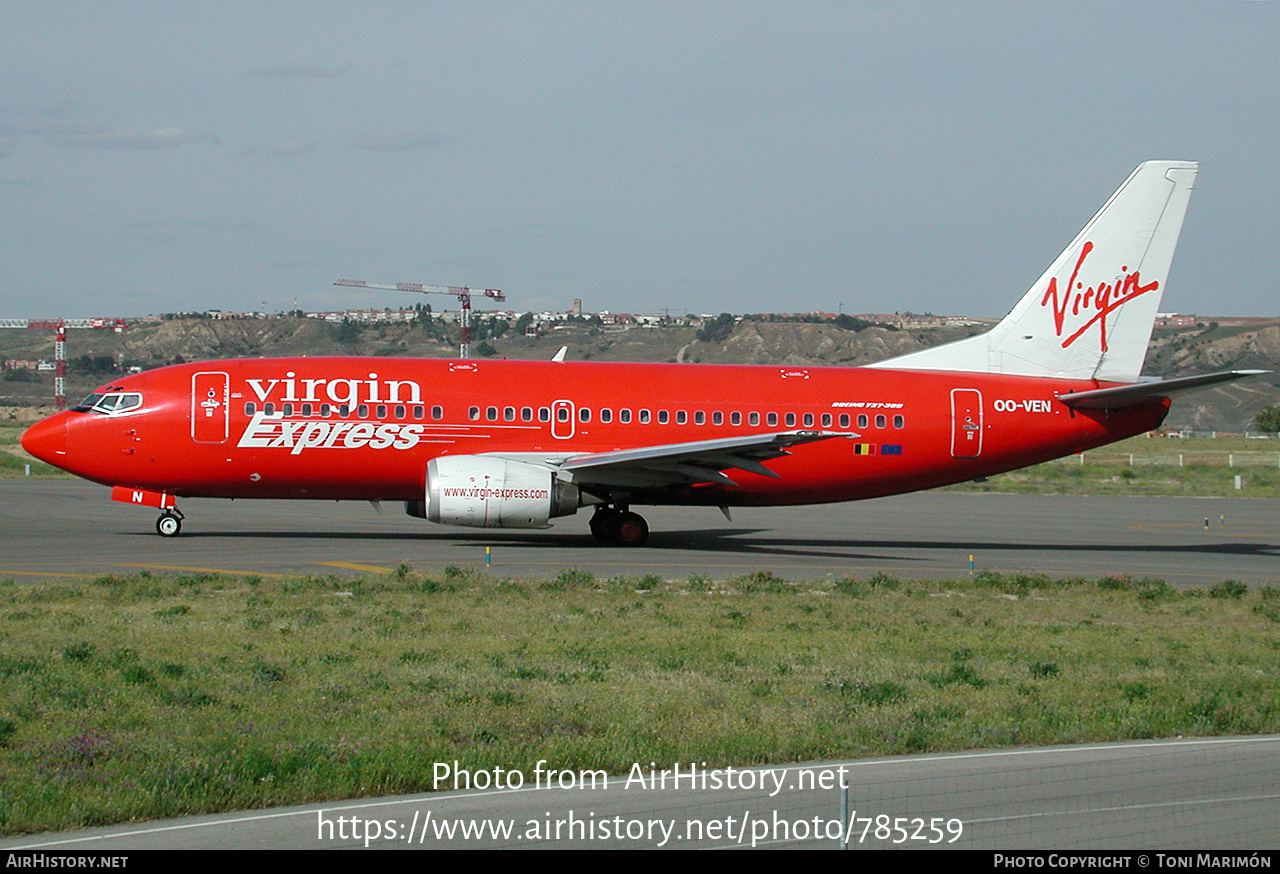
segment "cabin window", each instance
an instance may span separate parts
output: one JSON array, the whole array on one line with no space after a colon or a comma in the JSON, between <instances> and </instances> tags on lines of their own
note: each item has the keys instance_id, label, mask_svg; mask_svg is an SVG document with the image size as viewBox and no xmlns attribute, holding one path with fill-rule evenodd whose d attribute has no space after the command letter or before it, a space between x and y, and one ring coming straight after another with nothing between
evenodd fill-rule
<instances>
[{"instance_id":1,"label":"cabin window","mask_svg":"<svg viewBox=\"0 0 1280 874\"><path fill-rule=\"evenodd\" d=\"M550 422L550 410L546 407L541 407L538 411L538 421L544 423Z\"/></svg>"},{"instance_id":2,"label":"cabin window","mask_svg":"<svg viewBox=\"0 0 1280 874\"><path fill-rule=\"evenodd\" d=\"M254 402L247 402L244 406L244 411L245 415L252 416L256 410L256 406ZM86 409L91 409L93 405L89 405ZM79 407L73 409L79 410ZM83 402L80 406L84 406Z\"/></svg>"},{"instance_id":3,"label":"cabin window","mask_svg":"<svg viewBox=\"0 0 1280 874\"><path fill-rule=\"evenodd\" d=\"M875 418L875 428L881 429L886 427L886 417L882 414L878 414Z\"/></svg>"},{"instance_id":4,"label":"cabin window","mask_svg":"<svg viewBox=\"0 0 1280 874\"><path fill-rule=\"evenodd\" d=\"M320 408L320 416L325 417L329 417L332 413L332 409L331 405L327 403L323 403Z\"/></svg>"},{"instance_id":5,"label":"cabin window","mask_svg":"<svg viewBox=\"0 0 1280 874\"><path fill-rule=\"evenodd\" d=\"M468 410L468 418L472 421L478 421L480 418L480 408L477 406L471 406Z\"/></svg>"},{"instance_id":6,"label":"cabin window","mask_svg":"<svg viewBox=\"0 0 1280 874\"><path fill-rule=\"evenodd\" d=\"M842 413L839 417L839 427L843 429L849 428L851 423L850 419L850 415L846 413Z\"/></svg>"},{"instance_id":7,"label":"cabin window","mask_svg":"<svg viewBox=\"0 0 1280 874\"><path fill-rule=\"evenodd\" d=\"M275 404L271 402L266 402L268 403L264 403L263 410L264 414L269 415L273 415L275 411Z\"/></svg>"},{"instance_id":8,"label":"cabin window","mask_svg":"<svg viewBox=\"0 0 1280 874\"><path fill-rule=\"evenodd\" d=\"M752 411L754 412L749 413L748 421L750 426L758 426L760 423L760 413Z\"/></svg>"},{"instance_id":9,"label":"cabin window","mask_svg":"<svg viewBox=\"0 0 1280 874\"><path fill-rule=\"evenodd\" d=\"M769 412L767 415L767 424L770 426L777 426L778 422L778 416L776 412Z\"/></svg>"},{"instance_id":10,"label":"cabin window","mask_svg":"<svg viewBox=\"0 0 1280 874\"><path fill-rule=\"evenodd\" d=\"M338 407L338 412L341 417L346 418L350 416L350 404L343 404Z\"/></svg>"},{"instance_id":11,"label":"cabin window","mask_svg":"<svg viewBox=\"0 0 1280 874\"><path fill-rule=\"evenodd\" d=\"M383 420L387 418L388 407L384 404L379 404L376 408L376 419Z\"/></svg>"},{"instance_id":12,"label":"cabin window","mask_svg":"<svg viewBox=\"0 0 1280 874\"><path fill-rule=\"evenodd\" d=\"M719 426L723 425L724 418L723 417L723 413L720 411L714 411L712 415L712 422L714 426Z\"/></svg>"},{"instance_id":13,"label":"cabin window","mask_svg":"<svg viewBox=\"0 0 1280 874\"><path fill-rule=\"evenodd\" d=\"M625 424L631 422L631 410L624 408L619 411L619 422Z\"/></svg>"},{"instance_id":14,"label":"cabin window","mask_svg":"<svg viewBox=\"0 0 1280 874\"><path fill-rule=\"evenodd\" d=\"M742 417L740 412L735 411L731 413L731 418L730 420L732 425L737 426L741 425L742 421Z\"/></svg>"},{"instance_id":15,"label":"cabin window","mask_svg":"<svg viewBox=\"0 0 1280 874\"><path fill-rule=\"evenodd\" d=\"M681 410L676 412L676 420L677 424L682 425L686 424L688 419L686 411Z\"/></svg>"},{"instance_id":16,"label":"cabin window","mask_svg":"<svg viewBox=\"0 0 1280 874\"><path fill-rule=\"evenodd\" d=\"M403 420L407 414L407 409L405 405L396 405L395 410L395 418Z\"/></svg>"},{"instance_id":17,"label":"cabin window","mask_svg":"<svg viewBox=\"0 0 1280 874\"><path fill-rule=\"evenodd\" d=\"M583 423L589 423L591 419L591 412L589 408L583 407L579 407L579 420Z\"/></svg>"},{"instance_id":18,"label":"cabin window","mask_svg":"<svg viewBox=\"0 0 1280 874\"><path fill-rule=\"evenodd\" d=\"M600 421L603 423L608 423L612 421L612 410L609 408L602 408L600 412Z\"/></svg>"},{"instance_id":19,"label":"cabin window","mask_svg":"<svg viewBox=\"0 0 1280 874\"><path fill-rule=\"evenodd\" d=\"M650 422L651 412L647 409L641 409L638 414L638 421L642 424L647 424Z\"/></svg>"},{"instance_id":20,"label":"cabin window","mask_svg":"<svg viewBox=\"0 0 1280 874\"><path fill-rule=\"evenodd\" d=\"M559 407L556 412L557 414L557 420L560 422L568 422L570 418L570 413L568 407Z\"/></svg>"},{"instance_id":21,"label":"cabin window","mask_svg":"<svg viewBox=\"0 0 1280 874\"><path fill-rule=\"evenodd\" d=\"M822 427L827 428L831 427L833 423L833 419L832 414L828 413L823 413L821 419L821 423Z\"/></svg>"},{"instance_id":22,"label":"cabin window","mask_svg":"<svg viewBox=\"0 0 1280 874\"><path fill-rule=\"evenodd\" d=\"M498 418L498 408L495 406L488 406L486 409L486 419L489 421L496 421Z\"/></svg>"},{"instance_id":23,"label":"cabin window","mask_svg":"<svg viewBox=\"0 0 1280 874\"><path fill-rule=\"evenodd\" d=\"M694 421L696 425L704 425L706 420L705 412L701 411L696 411L694 415Z\"/></svg>"},{"instance_id":24,"label":"cabin window","mask_svg":"<svg viewBox=\"0 0 1280 874\"><path fill-rule=\"evenodd\" d=\"M657 417L658 423L665 425L669 423L669 414L667 410L660 410Z\"/></svg>"},{"instance_id":25,"label":"cabin window","mask_svg":"<svg viewBox=\"0 0 1280 874\"><path fill-rule=\"evenodd\" d=\"M805 413L803 416L803 425L806 427L812 427L814 424L814 417L812 413Z\"/></svg>"},{"instance_id":26,"label":"cabin window","mask_svg":"<svg viewBox=\"0 0 1280 874\"><path fill-rule=\"evenodd\" d=\"M525 406L521 408L521 421L526 422L531 422L533 419L533 408Z\"/></svg>"},{"instance_id":27,"label":"cabin window","mask_svg":"<svg viewBox=\"0 0 1280 874\"><path fill-rule=\"evenodd\" d=\"M313 415L314 408L312 403L303 403L301 406L301 415L305 417L309 417Z\"/></svg>"},{"instance_id":28,"label":"cabin window","mask_svg":"<svg viewBox=\"0 0 1280 874\"><path fill-rule=\"evenodd\" d=\"M868 427L869 420L867 414L859 414L857 418L857 428L864 428Z\"/></svg>"},{"instance_id":29,"label":"cabin window","mask_svg":"<svg viewBox=\"0 0 1280 874\"><path fill-rule=\"evenodd\" d=\"M785 423L787 427L794 427L796 423L796 415L793 413L785 413Z\"/></svg>"},{"instance_id":30,"label":"cabin window","mask_svg":"<svg viewBox=\"0 0 1280 874\"><path fill-rule=\"evenodd\" d=\"M367 404L360 404L357 408L357 417L362 418L367 418L369 413L369 408Z\"/></svg>"},{"instance_id":31,"label":"cabin window","mask_svg":"<svg viewBox=\"0 0 1280 874\"><path fill-rule=\"evenodd\" d=\"M503 408L503 419L508 422L515 421L516 417L516 408L509 406Z\"/></svg>"},{"instance_id":32,"label":"cabin window","mask_svg":"<svg viewBox=\"0 0 1280 874\"><path fill-rule=\"evenodd\" d=\"M901 415L895 415L893 419L893 427L896 429L901 429L904 427L905 423L904 417Z\"/></svg>"}]
</instances>

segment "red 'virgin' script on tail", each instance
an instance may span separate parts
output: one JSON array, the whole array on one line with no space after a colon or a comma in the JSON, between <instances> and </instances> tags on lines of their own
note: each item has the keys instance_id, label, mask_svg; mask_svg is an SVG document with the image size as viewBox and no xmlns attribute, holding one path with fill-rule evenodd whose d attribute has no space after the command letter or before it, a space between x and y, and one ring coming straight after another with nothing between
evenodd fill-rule
<instances>
[{"instance_id":1,"label":"red 'virgin' script on tail","mask_svg":"<svg viewBox=\"0 0 1280 874\"><path fill-rule=\"evenodd\" d=\"M1128 272L1124 265L1120 269L1124 276L1112 284L1103 282L1087 288L1078 279L1081 269L1094 246L1091 241L1085 241L1064 293L1060 296L1056 277L1051 278L1041 302L1041 307L1052 305L1056 334L1062 338L1068 309L1073 317L1087 316L1087 320L1062 341L1062 348L1069 347L1097 322L1099 328L1101 352L1108 350L1106 317L1129 301L1159 288L1159 281L1154 281L1142 286L1139 270Z\"/></svg>"}]
</instances>

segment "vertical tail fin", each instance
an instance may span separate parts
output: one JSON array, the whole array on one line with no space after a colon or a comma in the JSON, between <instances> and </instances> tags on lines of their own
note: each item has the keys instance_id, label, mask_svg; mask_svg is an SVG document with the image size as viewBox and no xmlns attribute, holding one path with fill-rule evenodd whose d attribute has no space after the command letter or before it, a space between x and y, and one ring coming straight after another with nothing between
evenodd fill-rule
<instances>
[{"instance_id":1,"label":"vertical tail fin","mask_svg":"<svg viewBox=\"0 0 1280 874\"><path fill-rule=\"evenodd\" d=\"M1197 169L1196 162L1152 161L1140 165L1000 323L986 334L883 361L871 366L888 369L955 370L1126 382L1135 382L1140 374Z\"/></svg>"}]
</instances>

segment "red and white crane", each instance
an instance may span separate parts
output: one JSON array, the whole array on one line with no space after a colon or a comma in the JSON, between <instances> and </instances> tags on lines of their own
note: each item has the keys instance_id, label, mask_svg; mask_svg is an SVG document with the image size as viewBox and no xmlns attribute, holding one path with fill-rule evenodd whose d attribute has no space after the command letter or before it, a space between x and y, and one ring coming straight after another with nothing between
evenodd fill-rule
<instances>
[{"instance_id":1,"label":"red and white crane","mask_svg":"<svg viewBox=\"0 0 1280 874\"><path fill-rule=\"evenodd\" d=\"M0 319L0 328L23 328L52 330L56 331L55 340L55 407L60 410L66 407L65 385L66 371L66 329L111 329L117 332L123 331L126 326L125 320L118 318L66 319L59 318L50 320L14 319Z\"/></svg>"},{"instance_id":2,"label":"red and white crane","mask_svg":"<svg viewBox=\"0 0 1280 874\"><path fill-rule=\"evenodd\" d=\"M461 335L459 357L463 359L469 358L470 342L470 321L471 299L472 294L481 295L497 301L505 301L505 296L500 289L474 289L467 287L445 286L432 286L413 283L380 283L341 279L333 284L339 286L373 289L402 291L427 294L444 294L456 296L461 304L461 317L460 321Z\"/></svg>"}]
</instances>

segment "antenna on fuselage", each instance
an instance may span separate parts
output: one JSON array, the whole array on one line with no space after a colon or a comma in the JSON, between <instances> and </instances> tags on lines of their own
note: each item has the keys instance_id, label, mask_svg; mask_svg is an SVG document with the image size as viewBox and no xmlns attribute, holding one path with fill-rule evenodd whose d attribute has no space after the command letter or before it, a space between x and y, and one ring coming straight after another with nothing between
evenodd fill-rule
<instances>
[{"instance_id":1,"label":"antenna on fuselage","mask_svg":"<svg viewBox=\"0 0 1280 874\"><path fill-rule=\"evenodd\" d=\"M482 295L498 301L505 301L505 296L500 289L474 289L467 287L443 286L431 286L414 283L400 283L390 284L340 279L333 284L339 286L373 289L402 291L427 294L446 294L456 296L461 304L460 326L461 330L460 351L459 357L463 359L469 358L470 344L470 315L472 294Z\"/></svg>"}]
</instances>

